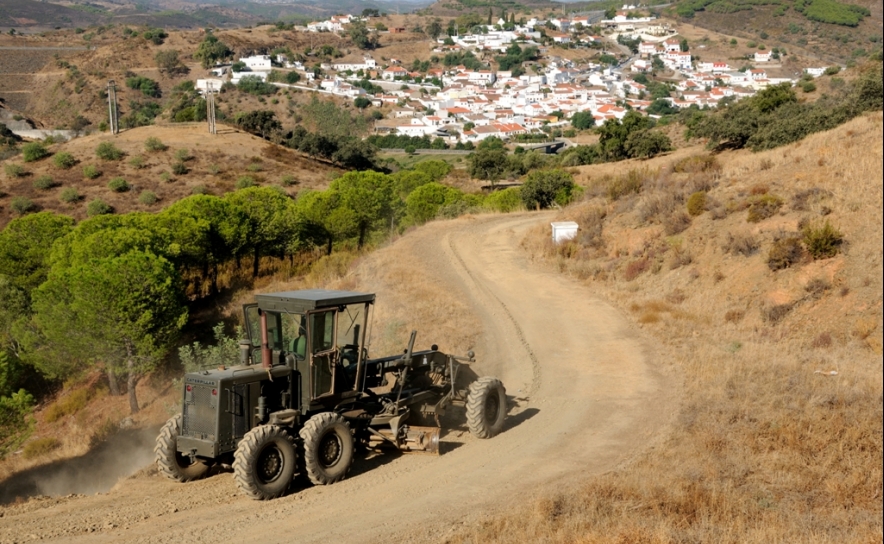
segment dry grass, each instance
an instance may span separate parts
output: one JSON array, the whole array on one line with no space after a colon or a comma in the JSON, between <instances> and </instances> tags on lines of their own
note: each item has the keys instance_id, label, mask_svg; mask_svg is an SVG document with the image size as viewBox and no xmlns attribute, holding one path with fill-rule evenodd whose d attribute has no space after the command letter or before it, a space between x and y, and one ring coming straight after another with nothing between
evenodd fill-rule
<instances>
[{"instance_id":1,"label":"dry grass","mask_svg":"<svg viewBox=\"0 0 884 544\"><path fill-rule=\"evenodd\" d=\"M750 225L741 213L716 220L704 213L664 247L666 256L677 251L694 255L689 268L654 267L662 227L641 222L637 213L599 196L561 214L561 219L579 218L587 207L604 207L605 253L577 251L564 254L548 249L546 228L532 231L522 245L532 256L574 276L582 276L591 289L627 310L684 377L684 400L674 428L664 443L610 474L584 480L574 490L544 497L456 534L449 542L755 542L880 542L882 535L882 315L882 124L880 111L785 148L762 153L730 152L720 154L721 180L709 193L721 202L745 200L755 185L780 194L808 193L807 202ZM767 249L784 232L797 232L799 223L820 194L851 249L830 259L800 262L773 273L766 265ZM629 281L625 272L646 257L652 265ZM601 176L589 167L582 174L595 180ZM642 198L654 196L645 186ZM651 169L666 163L649 161Z\"/></svg>"}]
</instances>

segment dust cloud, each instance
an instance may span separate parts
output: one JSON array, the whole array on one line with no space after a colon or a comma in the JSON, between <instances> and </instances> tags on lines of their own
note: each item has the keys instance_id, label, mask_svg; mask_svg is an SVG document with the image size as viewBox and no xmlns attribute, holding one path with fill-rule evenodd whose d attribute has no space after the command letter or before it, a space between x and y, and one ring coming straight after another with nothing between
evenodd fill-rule
<instances>
[{"instance_id":1,"label":"dust cloud","mask_svg":"<svg viewBox=\"0 0 884 544\"><path fill-rule=\"evenodd\" d=\"M0 505L34 496L62 496L72 494L92 494L110 490L120 479L130 476L153 461L153 447L159 429L137 429L122 431L82 456L62 460L39 466L17 473L4 481L0 482Z\"/></svg>"}]
</instances>

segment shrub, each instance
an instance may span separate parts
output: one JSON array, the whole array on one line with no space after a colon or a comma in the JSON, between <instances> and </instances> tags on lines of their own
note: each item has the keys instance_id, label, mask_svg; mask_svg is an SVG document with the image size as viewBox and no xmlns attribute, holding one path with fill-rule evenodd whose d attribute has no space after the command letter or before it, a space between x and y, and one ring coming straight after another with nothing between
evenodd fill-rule
<instances>
[{"instance_id":1,"label":"shrub","mask_svg":"<svg viewBox=\"0 0 884 544\"><path fill-rule=\"evenodd\" d=\"M108 184L108 188L115 192L119 192L120 193L129 191L131 187L125 179L120 177L112 179Z\"/></svg>"},{"instance_id":2,"label":"shrub","mask_svg":"<svg viewBox=\"0 0 884 544\"><path fill-rule=\"evenodd\" d=\"M685 212L678 211L665 219L663 225L665 234L670 236L681 233L691 225L691 219Z\"/></svg>"},{"instance_id":3,"label":"shrub","mask_svg":"<svg viewBox=\"0 0 884 544\"><path fill-rule=\"evenodd\" d=\"M256 185L255 179L251 176L240 176L237 180L235 185L236 189L242 189L252 187Z\"/></svg>"},{"instance_id":4,"label":"shrub","mask_svg":"<svg viewBox=\"0 0 884 544\"><path fill-rule=\"evenodd\" d=\"M35 189L42 190L48 190L56 186L57 184L50 175L41 175L35 180L33 185Z\"/></svg>"},{"instance_id":5,"label":"shrub","mask_svg":"<svg viewBox=\"0 0 884 544\"><path fill-rule=\"evenodd\" d=\"M697 155L678 160L673 166L673 171L680 173L697 173L711 171L721 171L721 166L716 157L711 155Z\"/></svg>"},{"instance_id":6,"label":"shrub","mask_svg":"<svg viewBox=\"0 0 884 544\"><path fill-rule=\"evenodd\" d=\"M15 196L11 201L10 206L13 211L20 215L23 215L36 209L36 205L28 198L23 196Z\"/></svg>"},{"instance_id":7,"label":"shrub","mask_svg":"<svg viewBox=\"0 0 884 544\"><path fill-rule=\"evenodd\" d=\"M33 459L44 455L56 449L61 445L58 439L51 437L45 437L32 440L24 445L22 452L23 457L26 459Z\"/></svg>"},{"instance_id":8,"label":"shrub","mask_svg":"<svg viewBox=\"0 0 884 544\"><path fill-rule=\"evenodd\" d=\"M793 303L786 303L784 304L774 305L762 308L762 316L764 320L769 323L774 324L781 320L793 309L794 305Z\"/></svg>"},{"instance_id":9,"label":"shrub","mask_svg":"<svg viewBox=\"0 0 884 544\"><path fill-rule=\"evenodd\" d=\"M827 219L823 225L807 225L802 230L803 241L809 253L815 260L820 259L829 258L837 255L843 242L843 234L831 225Z\"/></svg>"},{"instance_id":10,"label":"shrub","mask_svg":"<svg viewBox=\"0 0 884 544\"><path fill-rule=\"evenodd\" d=\"M768 255L767 263L770 270L774 271L787 268L800 261L803 255L803 249L800 238L794 235L790 235L774 241Z\"/></svg>"},{"instance_id":11,"label":"shrub","mask_svg":"<svg viewBox=\"0 0 884 544\"><path fill-rule=\"evenodd\" d=\"M771 217L777 213L781 207L783 203L782 199L774 195L768 194L761 194L750 197L747 202L748 206L748 210L747 221L751 223L756 223Z\"/></svg>"},{"instance_id":12,"label":"shrub","mask_svg":"<svg viewBox=\"0 0 884 544\"><path fill-rule=\"evenodd\" d=\"M803 92L808 93L810 93L816 90L816 85L811 81L805 81L807 82L803 82L800 86Z\"/></svg>"},{"instance_id":13,"label":"shrub","mask_svg":"<svg viewBox=\"0 0 884 544\"><path fill-rule=\"evenodd\" d=\"M624 176L620 176L610 181L606 189L606 195L610 200L615 201L627 195L640 193L643 187L643 172L638 170L632 169Z\"/></svg>"},{"instance_id":14,"label":"shrub","mask_svg":"<svg viewBox=\"0 0 884 544\"><path fill-rule=\"evenodd\" d=\"M600 207L595 207L587 210L580 214L576 219L579 226L578 232L575 241L583 246L598 249L602 249L605 245L603 234L603 228L607 213L605 209Z\"/></svg>"},{"instance_id":15,"label":"shrub","mask_svg":"<svg viewBox=\"0 0 884 544\"><path fill-rule=\"evenodd\" d=\"M86 165L83 169L83 177L90 179L94 179L100 176L102 173L96 166L92 165Z\"/></svg>"},{"instance_id":16,"label":"shrub","mask_svg":"<svg viewBox=\"0 0 884 544\"><path fill-rule=\"evenodd\" d=\"M540 170L529 173L521 188L521 198L527 209L550 207L554 203L565 205L571 201L571 194L574 187L572 176L563 170L557 169L553 170Z\"/></svg>"},{"instance_id":17,"label":"shrub","mask_svg":"<svg viewBox=\"0 0 884 544\"><path fill-rule=\"evenodd\" d=\"M177 162L172 165L172 173L176 175L184 175L188 173L188 169L186 165L182 162Z\"/></svg>"},{"instance_id":18,"label":"shrub","mask_svg":"<svg viewBox=\"0 0 884 544\"><path fill-rule=\"evenodd\" d=\"M164 171L159 174L159 176L160 180L164 182L170 182L174 181L174 179L169 172Z\"/></svg>"},{"instance_id":19,"label":"shrub","mask_svg":"<svg viewBox=\"0 0 884 544\"><path fill-rule=\"evenodd\" d=\"M832 192L816 187L799 191L793 195L790 204L791 208L796 211L806 211L810 209L812 204L818 203L828 197L832 196Z\"/></svg>"},{"instance_id":20,"label":"shrub","mask_svg":"<svg viewBox=\"0 0 884 544\"><path fill-rule=\"evenodd\" d=\"M9 163L4 166L4 170L8 178L13 178L22 177L26 175L26 170L22 166L17 164Z\"/></svg>"},{"instance_id":21,"label":"shrub","mask_svg":"<svg viewBox=\"0 0 884 544\"><path fill-rule=\"evenodd\" d=\"M96 149L96 156L102 160L113 161L120 160L123 156L123 152L111 142L101 142Z\"/></svg>"},{"instance_id":22,"label":"shrub","mask_svg":"<svg viewBox=\"0 0 884 544\"><path fill-rule=\"evenodd\" d=\"M156 152L165 151L169 147L162 143L161 140L155 137L150 137L145 140L144 146L146 151L151 152Z\"/></svg>"},{"instance_id":23,"label":"shrub","mask_svg":"<svg viewBox=\"0 0 884 544\"><path fill-rule=\"evenodd\" d=\"M706 191L699 191L690 195L686 205L688 213L692 216L699 216L705 211L706 201Z\"/></svg>"},{"instance_id":24,"label":"shrub","mask_svg":"<svg viewBox=\"0 0 884 544\"><path fill-rule=\"evenodd\" d=\"M250 172L260 172L263 170L263 166L260 162L256 162L248 165L246 169Z\"/></svg>"},{"instance_id":25,"label":"shrub","mask_svg":"<svg viewBox=\"0 0 884 544\"><path fill-rule=\"evenodd\" d=\"M88 389L79 389L60 399L46 409L44 416L46 422L51 423L56 421L68 415L72 415L85 408L90 398L90 394Z\"/></svg>"},{"instance_id":26,"label":"shrub","mask_svg":"<svg viewBox=\"0 0 884 544\"><path fill-rule=\"evenodd\" d=\"M631 281L643 273L648 269L650 264L648 258L644 257L628 264L624 270L623 276L626 281Z\"/></svg>"},{"instance_id":27,"label":"shrub","mask_svg":"<svg viewBox=\"0 0 884 544\"><path fill-rule=\"evenodd\" d=\"M140 194L138 199L139 203L146 205L151 205L155 204L158 200L156 193L148 190L143 190Z\"/></svg>"},{"instance_id":28,"label":"shrub","mask_svg":"<svg viewBox=\"0 0 884 544\"><path fill-rule=\"evenodd\" d=\"M100 199L95 199L90 202L87 206L87 215L90 217L101 215L109 214L113 213L113 208L102 200Z\"/></svg>"},{"instance_id":29,"label":"shrub","mask_svg":"<svg viewBox=\"0 0 884 544\"><path fill-rule=\"evenodd\" d=\"M298 182L294 176L290 174L285 174L281 179L281 185L285 186L286 187L294 185L296 185Z\"/></svg>"},{"instance_id":30,"label":"shrub","mask_svg":"<svg viewBox=\"0 0 884 544\"><path fill-rule=\"evenodd\" d=\"M522 201L519 189L514 187L501 190L495 191L488 195L484 202L484 206L489 209L494 211L506 213L522 208Z\"/></svg>"},{"instance_id":31,"label":"shrub","mask_svg":"<svg viewBox=\"0 0 884 544\"><path fill-rule=\"evenodd\" d=\"M49 155L49 151L47 150L42 142L30 142L22 146L22 154L24 162L32 162L43 158Z\"/></svg>"},{"instance_id":32,"label":"shrub","mask_svg":"<svg viewBox=\"0 0 884 544\"><path fill-rule=\"evenodd\" d=\"M179 161L184 162L193 159L193 155L191 153L188 149L178 149L175 153L175 158Z\"/></svg>"},{"instance_id":33,"label":"shrub","mask_svg":"<svg viewBox=\"0 0 884 544\"><path fill-rule=\"evenodd\" d=\"M77 161L71 153L67 152L58 152L53 157L53 163L57 168L62 169L69 169L76 165Z\"/></svg>"},{"instance_id":34,"label":"shrub","mask_svg":"<svg viewBox=\"0 0 884 544\"><path fill-rule=\"evenodd\" d=\"M135 156L131 158L128 162L129 165L136 169L143 169L146 165L144 157L139 155L140 156Z\"/></svg>"},{"instance_id":35,"label":"shrub","mask_svg":"<svg viewBox=\"0 0 884 544\"><path fill-rule=\"evenodd\" d=\"M192 194L197 195L202 195L209 194L209 192L208 188L204 185L200 184L201 185L196 185L192 187L191 192Z\"/></svg>"},{"instance_id":36,"label":"shrub","mask_svg":"<svg viewBox=\"0 0 884 544\"><path fill-rule=\"evenodd\" d=\"M81 196L75 187L67 187L60 192L59 198L61 202L68 203L74 203L80 200Z\"/></svg>"},{"instance_id":37,"label":"shrub","mask_svg":"<svg viewBox=\"0 0 884 544\"><path fill-rule=\"evenodd\" d=\"M759 249L759 244L756 238L750 234L738 234L728 233L726 240L722 247L725 253L734 254L739 254L747 257L755 253Z\"/></svg>"}]
</instances>

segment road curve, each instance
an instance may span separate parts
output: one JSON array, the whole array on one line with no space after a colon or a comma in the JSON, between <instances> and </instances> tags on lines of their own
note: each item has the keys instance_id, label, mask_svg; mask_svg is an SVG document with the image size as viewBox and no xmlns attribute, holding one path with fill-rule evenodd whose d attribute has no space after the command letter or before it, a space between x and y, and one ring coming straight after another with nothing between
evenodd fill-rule
<instances>
[{"instance_id":1,"label":"road curve","mask_svg":"<svg viewBox=\"0 0 884 544\"><path fill-rule=\"evenodd\" d=\"M357 270L358 288L371 288L374 270L407 265L410 277L451 295L473 315L477 373L501 377L513 402L507 431L490 440L476 440L460 428L443 435L443 456L386 454L358 461L348 479L331 486L300 489L281 499L259 503L239 496L229 473L190 484L173 484L145 471L98 496L35 500L0 510L0 543L36 538L69 542L216 542L219 536L241 542L376 542L392 538L405 542L438 541L461 522L470 523L499 509L548 492L560 491L592 475L613 469L660 437L676 404L675 382L656 369L652 348L618 311L598 299L584 286L528 262L518 246L528 228L551 219L546 213L471 217L428 224L369 257ZM397 284L377 282L378 306L400 304L407 313L407 301L395 301ZM421 324L422 338L432 342L432 328L446 326L442 317L438 323Z\"/></svg>"}]
</instances>

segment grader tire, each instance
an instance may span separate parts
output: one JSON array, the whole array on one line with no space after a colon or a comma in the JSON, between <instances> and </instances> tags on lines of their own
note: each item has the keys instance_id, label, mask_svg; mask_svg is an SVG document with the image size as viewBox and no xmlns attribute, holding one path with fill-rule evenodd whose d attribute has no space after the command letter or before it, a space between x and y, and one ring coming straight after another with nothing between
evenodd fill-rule
<instances>
[{"instance_id":1,"label":"grader tire","mask_svg":"<svg viewBox=\"0 0 884 544\"><path fill-rule=\"evenodd\" d=\"M157 438L154 450L156 463L159 473L172 480L180 482L187 482L203 478L209 471L209 465L201 460L191 461L189 457L177 452L177 441L182 424L182 415L178 414L168 420L162 428Z\"/></svg>"},{"instance_id":2,"label":"grader tire","mask_svg":"<svg viewBox=\"0 0 884 544\"><path fill-rule=\"evenodd\" d=\"M234 453L234 479L237 485L246 495L255 500L267 500L279 497L287 491L294 478L297 462L297 453L292 436L281 427L274 425L263 425L254 428L243 437Z\"/></svg>"},{"instance_id":3,"label":"grader tire","mask_svg":"<svg viewBox=\"0 0 884 544\"><path fill-rule=\"evenodd\" d=\"M466 405L467 421L470 432L477 437L483 439L491 438L502 431L507 410L505 388L499 379L491 377L481 377L470 386Z\"/></svg>"},{"instance_id":4,"label":"grader tire","mask_svg":"<svg viewBox=\"0 0 884 544\"><path fill-rule=\"evenodd\" d=\"M315 485L328 485L339 481L344 478L351 467L354 455L354 441L348 424L344 418L338 414L331 412L315 414L301 429L300 436L303 442L304 454L304 467L309 480Z\"/></svg>"}]
</instances>

